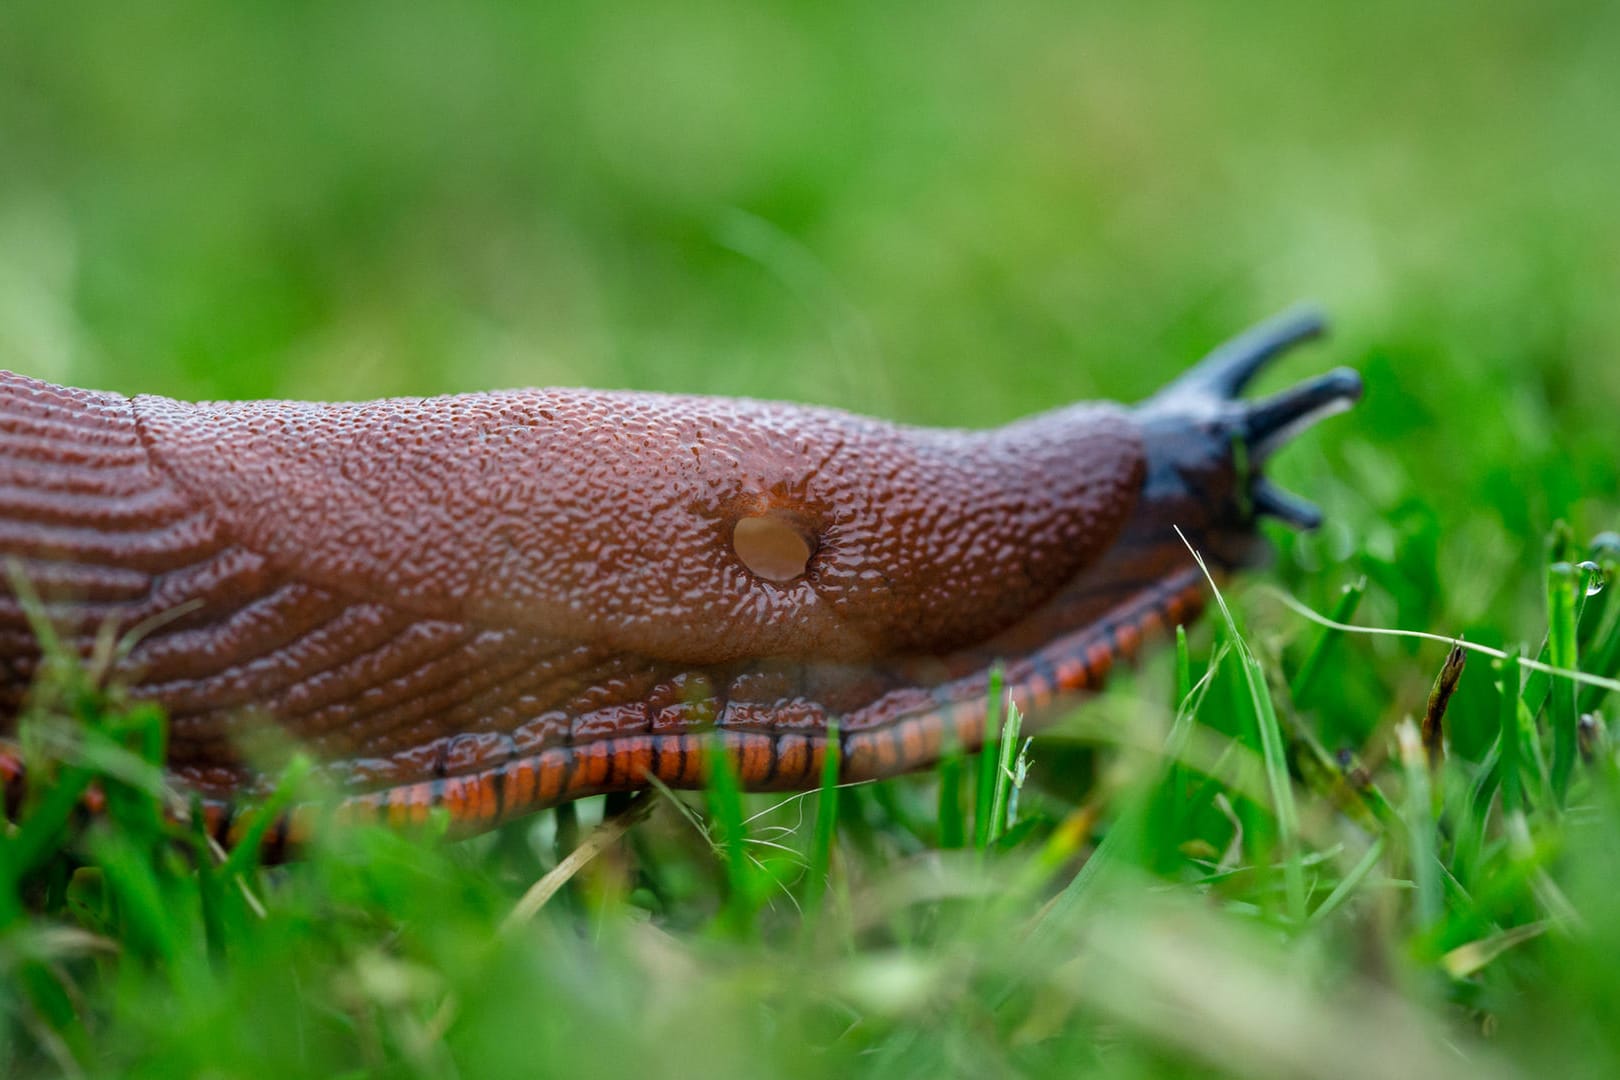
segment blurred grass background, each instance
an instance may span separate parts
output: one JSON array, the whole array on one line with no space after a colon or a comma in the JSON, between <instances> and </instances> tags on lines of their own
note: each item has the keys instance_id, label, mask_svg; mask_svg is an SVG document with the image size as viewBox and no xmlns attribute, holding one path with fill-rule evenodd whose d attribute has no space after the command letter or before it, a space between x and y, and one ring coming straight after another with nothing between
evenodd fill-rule
<instances>
[{"instance_id":1,"label":"blurred grass background","mask_svg":"<svg viewBox=\"0 0 1620 1080\"><path fill-rule=\"evenodd\" d=\"M1562 517L1583 537L1615 524L1620 383L1620 6L1599 0L1529 3L979 4L685 2L677 4L61 3L0 4L0 366L69 384L197 398L276 396L338 399L553 384L755 395L825 403L913 422L980 427L1081 397L1142 398L1220 339L1303 297L1332 313L1336 336L1285 361L1262 389L1344 362L1365 373L1368 400L1277 459L1276 477L1325 505L1331 524L1312 538L1278 534L1280 579L1319 608L1360 574L1372 581L1361 619L1503 643L1541 635L1546 533ZM1422 701L1438 658L1405 642L1355 640L1343 648L1319 721L1330 740L1356 745ZM1453 744L1477 757L1495 729L1497 700L1484 665L1466 675L1451 710ZM1308 639L1297 620L1257 600L1249 613L1266 649ZM551 961L585 994L594 960L569 943Z\"/></svg>"}]
</instances>

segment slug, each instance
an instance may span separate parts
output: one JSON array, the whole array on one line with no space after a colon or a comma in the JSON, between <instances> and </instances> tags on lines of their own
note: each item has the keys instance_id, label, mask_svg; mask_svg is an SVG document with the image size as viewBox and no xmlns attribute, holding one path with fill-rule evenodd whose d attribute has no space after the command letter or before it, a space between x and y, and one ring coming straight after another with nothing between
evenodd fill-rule
<instances>
[{"instance_id":1,"label":"slug","mask_svg":"<svg viewBox=\"0 0 1620 1080\"><path fill-rule=\"evenodd\" d=\"M157 703L168 715L167 767L176 785L200 795L209 830L224 841L239 834L239 810L267 794L266 744L293 743L312 751L351 815L405 824L444 805L463 834L569 799L648 786L701 787L710 748L723 747L749 789L800 789L817 785L835 718L841 780L887 777L981 743L990 670L1000 664L1010 696L1037 721L1058 699L1100 686L1112 666L1202 608L1202 578L1174 526L1219 569L1242 566L1259 550L1258 517L1311 528L1318 511L1260 476L1266 459L1304 426L1359 399L1359 376L1341 368L1255 403L1237 396L1271 357L1322 330L1318 315L1298 311L1251 330L1136 407L1078 403L984 432L908 427L828 409L738 399L550 389L338 404L273 401L194 404L72 389L0 372L0 559L11 571L0 591L0 736L13 732L42 651L22 598L31 590L64 646L86 658L108 630L133 642L110 672L133 700ZM0 778L13 805L24 780L16 753L0 753ZM277 848L300 842L310 824L295 812L273 839Z\"/></svg>"}]
</instances>

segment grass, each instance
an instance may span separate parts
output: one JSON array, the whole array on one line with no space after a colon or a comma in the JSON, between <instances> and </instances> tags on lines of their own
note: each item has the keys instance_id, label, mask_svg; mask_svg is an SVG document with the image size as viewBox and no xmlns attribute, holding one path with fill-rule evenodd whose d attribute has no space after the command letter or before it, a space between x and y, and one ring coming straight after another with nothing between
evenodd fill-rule
<instances>
[{"instance_id":1,"label":"grass","mask_svg":"<svg viewBox=\"0 0 1620 1080\"><path fill-rule=\"evenodd\" d=\"M1254 1075L1613 1074L1620 1063L1620 813L1607 686L1494 663L1475 646L1604 677L1620 671L1620 589L1588 593L1584 559L1615 575L1614 524L1620 498L1616 176L1619 8L1602 2L1199 5L801 5L695 0L661 10L475 0L452 11L384 5L20 3L0 8L0 366L70 384L189 397L361 398L538 383L787 397L920 423L985 426L1081 397L1140 400L1221 338L1305 296L1333 314L1335 337L1282 362L1261 393L1339 362L1362 371L1368 398L1267 464L1277 481L1322 503L1328 526L1309 537L1273 530L1274 563L1226 585L1226 607L1029 745L1010 733L984 760L956 753L923 776L786 798L711 791L638 804L650 817L605 843L599 799L473 841L332 827L303 864L269 871L165 822L160 720L68 664L38 692L24 742L44 784L0 848L0 1074L20 1075L960 1074ZM1438 725L1426 708L1454 637L1471 649ZM1444 641L1343 632L1279 602L1277 588L1342 624L1437 633ZM92 780L108 790L108 816L85 822L72 809Z\"/></svg>"},{"instance_id":2,"label":"grass","mask_svg":"<svg viewBox=\"0 0 1620 1080\"><path fill-rule=\"evenodd\" d=\"M1577 684L1561 676L1526 680L1499 663L1498 739L1482 763L1457 757L1444 738L1445 713L1415 698L1388 738L1393 752L1381 766L1320 765L1288 685L1333 643L1318 639L1299 670L1262 662L1229 610L1202 672L1190 648L1142 677L1164 680L1177 712L1156 736L1094 719L1065 730L1104 762L1105 774L1078 806L1021 784L1018 710L1009 708L973 796L974 850L937 849L939 791L963 797L960 762L944 762L929 776L839 789L829 769L818 792L786 798L742 795L723 756L703 794L648 793L603 824L594 799L577 849L552 851L545 819L464 843L331 824L303 863L260 868L254 844L223 853L182 820L161 780L162 723L64 661L39 685L21 732L38 784L0 845L0 959L6 1075L161 1073L466 1075L519 1069L541 1054L548 1070L820 1074L963 1069L1166 1075L1209 1069L1241 1075L1365 1076L1421 1068L1439 1075L1494 1075L1578 1063L1596 1076L1620 1063L1600 1017L1618 987L1605 954L1620 858L1609 824L1620 807L1620 765L1600 728L1584 740L1562 786L1534 762L1556 759L1555 695ZM1549 655L1607 655L1617 594L1597 592L1561 638L1555 570ZM91 779L107 793L107 814L89 819L72 808ZM305 763L293 763L282 787L298 792ZM661 1059L677 1039L682 1061Z\"/></svg>"}]
</instances>

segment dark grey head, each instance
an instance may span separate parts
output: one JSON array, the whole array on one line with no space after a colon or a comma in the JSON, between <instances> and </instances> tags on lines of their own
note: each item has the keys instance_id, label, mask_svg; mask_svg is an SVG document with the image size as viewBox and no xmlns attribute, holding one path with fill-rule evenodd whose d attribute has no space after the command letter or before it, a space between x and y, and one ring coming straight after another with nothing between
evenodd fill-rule
<instances>
[{"instance_id":1,"label":"dark grey head","mask_svg":"<svg viewBox=\"0 0 1620 1080\"><path fill-rule=\"evenodd\" d=\"M1326 319L1312 306L1287 311L1219 347L1165 389L1135 408L1146 442L1147 470L1139 516L1155 522L1178 525L1224 561L1242 561L1257 518L1266 515L1307 530L1321 523L1321 512L1311 503L1274 485L1263 474L1263 466L1278 449L1317 421L1350 408L1363 394L1361 377L1349 368L1338 368L1266 398L1250 402L1237 396L1271 360L1298 344L1323 334Z\"/></svg>"}]
</instances>

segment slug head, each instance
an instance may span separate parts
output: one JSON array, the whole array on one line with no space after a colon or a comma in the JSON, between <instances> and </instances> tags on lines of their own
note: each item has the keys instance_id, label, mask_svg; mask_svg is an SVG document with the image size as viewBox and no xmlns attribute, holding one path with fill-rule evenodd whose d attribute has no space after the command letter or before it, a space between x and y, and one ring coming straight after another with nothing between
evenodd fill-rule
<instances>
[{"instance_id":1,"label":"slug head","mask_svg":"<svg viewBox=\"0 0 1620 1080\"><path fill-rule=\"evenodd\" d=\"M1316 528L1322 519L1315 505L1272 484L1262 467L1279 448L1317 421L1350 408L1362 396L1361 376L1347 368L1335 369L1264 399L1249 402L1237 396L1270 361L1295 345L1320 335L1326 327L1322 314L1311 307L1288 311L1219 347L1180 378L1137 407L1134 414L1144 436L1147 471L1134 525L1155 530L1179 525L1194 543L1227 566L1249 561L1254 552L1253 530L1257 518L1270 516L1302 529Z\"/></svg>"}]
</instances>

